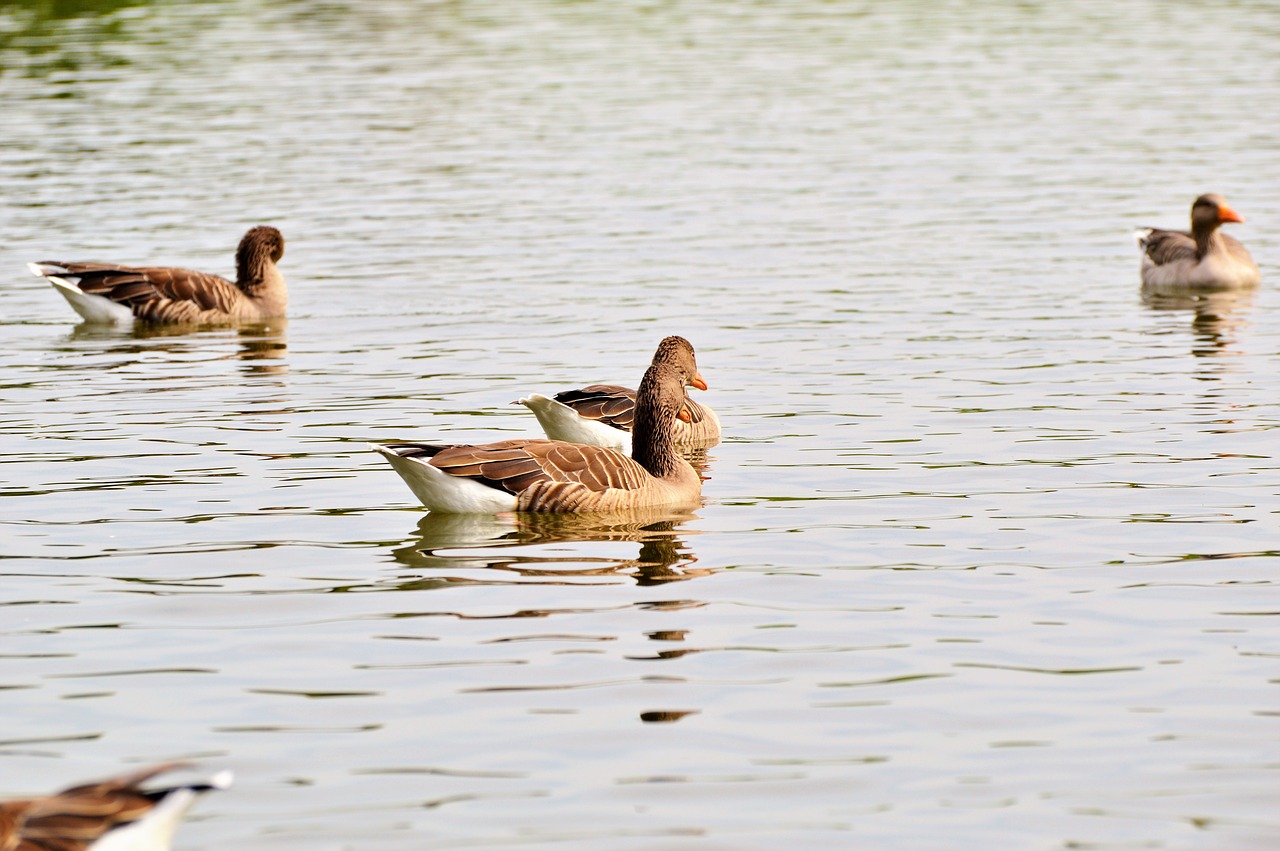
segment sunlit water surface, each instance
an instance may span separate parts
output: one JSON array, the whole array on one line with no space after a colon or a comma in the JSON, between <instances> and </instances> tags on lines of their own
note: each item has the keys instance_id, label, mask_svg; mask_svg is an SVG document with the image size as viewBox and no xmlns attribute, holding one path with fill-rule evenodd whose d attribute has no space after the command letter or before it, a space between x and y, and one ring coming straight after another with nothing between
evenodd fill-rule
<instances>
[{"instance_id":1,"label":"sunlit water surface","mask_svg":"<svg viewBox=\"0 0 1280 851\"><path fill-rule=\"evenodd\" d=\"M181 849L658 848L1264 848L1280 841L1278 712L1280 277L1280 9L1266 3L1181 4L323 2L0 4L0 284L4 345L0 350L0 795L36 792L151 761L181 758L237 771L237 787L204 801L180 836ZM484 441L536 433L516 397L599 381L635 384L659 338L674 332L691 338L727 435L706 457L705 505L694 515L582 520L428 517L367 440ZM284 230L292 315L267 327L140 332L78 328L67 304L23 268L32 259L98 259L178 264L229 274L235 241L258 222ZM1132 228L1183 225L1195 195L1224 192L1249 221L1232 227L1263 265L1264 288L1243 298L1142 301Z\"/></svg>"}]
</instances>

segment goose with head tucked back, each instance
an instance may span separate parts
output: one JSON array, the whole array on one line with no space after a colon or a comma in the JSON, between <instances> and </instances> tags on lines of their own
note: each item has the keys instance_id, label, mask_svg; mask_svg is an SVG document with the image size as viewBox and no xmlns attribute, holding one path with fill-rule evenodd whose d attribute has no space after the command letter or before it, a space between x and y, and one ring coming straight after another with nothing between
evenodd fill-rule
<instances>
[{"instance_id":1,"label":"goose with head tucked back","mask_svg":"<svg viewBox=\"0 0 1280 851\"><path fill-rule=\"evenodd\" d=\"M494 513L516 511L563 513L617 511L665 506L697 506L702 481L690 463L675 450L671 424L686 412L684 386L707 386L698 371L693 346L682 337L670 336L662 340L637 390L632 457L610 448L551 440L510 440L480 445L444 445L415 443L371 444L371 448L383 455L428 510L445 513Z\"/></svg>"},{"instance_id":2,"label":"goose with head tucked back","mask_svg":"<svg viewBox=\"0 0 1280 851\"><path fill-rule=\"evenodd\" d=\"M236 251L236 281L210 274L174 267L135 267L109 263L45 261L27 264L32 273L47 278L85 321L95 323L127 323L136 320L161 324L214 323L263 320L285 316L288 300L286 282L276 265L284 254L284 238L275 227L257 226L246 232Z\"/></svg>"},{"instance_id":3,"label":"goose with head tucked back","mask_svg":"<svg viewBox=\"0 0 1280 851\"><path fill-rule=\"evenodd\" d=\"M73 787L53 795L0 802L0 851L168 851L183 816L200 794L215 789L226 789L231 783L231 772L220 772L205 782L145 790L142 785L157 775L183 766L179 762L151 767L129 774Z\"/></svg>"},{"instance_id":4,"label":"goose with head tucked back","mask_svg":"<svg viewBox=\"0 0 1280 851\"><path fill-rule=\"evenodd\" d=\"M1259 268L1246 248L1234 238L1218 231L1223 223L1245 221L1219 194L1205 194L1196 199L1191 209L1191 231L1187 232L1150 228L1139 231L1137 237L1142 250L1141 273L1144 288L1159 290L1220 290L1256 287L1260 282Z\"/></svg>"},{"instance_id":5,"label":"goose with head tucked back","mask_svg":"<svg viewBox=\"0 0 1280 851\"><path fill-rule=\"evenodd\" d=\"M605 384L596 384L560 392L551 397L536 393L520 399L515 404L524 405L534 413L548 438L569 442L603 446L629 452L636 410L636 391L622 386ZM684 406L689 417L682 416L673 422L673 438L677 446L687 449L709 448L720 442L721 428L718 418L712 409L693 400L686 393Z\"/></svg>"}]
</instances>

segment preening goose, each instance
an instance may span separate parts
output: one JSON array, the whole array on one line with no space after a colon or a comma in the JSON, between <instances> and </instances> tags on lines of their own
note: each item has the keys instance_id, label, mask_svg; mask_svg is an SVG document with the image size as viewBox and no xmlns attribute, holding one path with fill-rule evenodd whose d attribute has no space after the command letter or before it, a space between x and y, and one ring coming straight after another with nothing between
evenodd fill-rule
<instances>
[{"instance_id":1,"label":"preening goose","mask_svg":"<svg viewBox=\"0 0 1280 851\"><path fill-rule=\"evenodd\" d=\"M178 768L180 764L165 764L126 775L70 788L50 796L0 802L0 851L168 851L182 817L202 792L226 788L231 784L231 772L221 772L206 782L146 790L141 785L159 774Z\"/></svg>"},{"instance_id":2,"label":"preening goose","mask_svg":"<svg viewBox=\"0 0 1280 851\"><path fill-rule=\"evenodd\" d=\"M662 506L696 506L700 493L700 476L673 446L672 423L684 413L684 386L707 386L698 371L692 345L684 338L672 336L662 340L638 388L635 411L633 456L609 448L550 440L511 440L481 445L446 445L403 443L370 446L383 455L428 510L449 513L494 513L513 510L557 513L615 511Z\"/></svg>"},{"instance_id":3,"label":"preening goose","mask_svg":"<svg viewBox=\"0 0 1280 851\"><path fill-rule=\"evenodd\" d=\"M1221 195L1205 194L1196 199L1191 209L1191 231L1187 232L1148 228L1138 232L1138 242L1143 251L1141 274L1144 287L1167 290L1186 289L1208 290L1256 287L1260 282L1260 272L1249 252L1239 241L1218 231L1221 224L1229 222L1243 222L1244 218L1230 208Z\"/></svg>"},{"instance_id":4,"label":"preening goose","mask_svg":"<svg viewBox=\"0 0 1280 851\"><path fill-rule=\"evenodd\" d=\"M126 323L135 319L155 323L213 323L260 320L284 316L287 308L287 285L276 264L284 254L284 239L278 229L259 225L246 232L236 251L236 280L232 282L215 275L173 267L133 267L106 263L45 261L27 265L34 274L47 278L85 321L99 323Z\"/></svg>"},{"instance_id":5,"label":"preening goose","mask_svg":"<svg viewBox=\"0 0 1280 851\"><path fill-rule=\"evenodd\" d=\"M525 405L534 413L549 439L602 446L630 452L632 430L635 414L636 390L615 385L598 384L560 392L551 397L536 394L517 400L517 404ZM688 419L681 417L673 422L673 437L677 445L686 448L708 448L720 442L721 427L717 416L711 409L692 400L686 393L685 403Z\"/></svg>"}]
</instances>

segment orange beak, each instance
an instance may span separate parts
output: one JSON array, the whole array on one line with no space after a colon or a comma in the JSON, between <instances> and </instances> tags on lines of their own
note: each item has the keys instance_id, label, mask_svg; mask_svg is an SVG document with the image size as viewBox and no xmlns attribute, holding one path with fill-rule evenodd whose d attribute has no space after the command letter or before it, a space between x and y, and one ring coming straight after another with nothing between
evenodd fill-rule
<instances>
[{"instance_id":1,"label":"orange beak","mask_svg":"<svg viewBox=\"0 0 1280 851\"><path fill-rule=\"evenodd\" d=\"M707 391L708 386L699 371L689 382L690 385L700 390Z\"/></svg>"},{"instance_id":2,"label":"orange beak","mask_svg":"<svg viewBox=\"0 0 1280 851\"><path fill-rule=\"evenodd\" d=\"M1219 205L1219 216L1220 222L1227 222L1242 223L1246 219L1229 207L1225 205Z\"/></svg>"},{"instance_id":3,"label":"orange beak","mask_svg":"<svg viewBox=\"0 0 1280 851\"><path fill-rule=\"evenodd\" d=\"M692 416L687 406L681 408L677 416L683 423L690 423L692 420Z\"/></svg>"}]
</instances>

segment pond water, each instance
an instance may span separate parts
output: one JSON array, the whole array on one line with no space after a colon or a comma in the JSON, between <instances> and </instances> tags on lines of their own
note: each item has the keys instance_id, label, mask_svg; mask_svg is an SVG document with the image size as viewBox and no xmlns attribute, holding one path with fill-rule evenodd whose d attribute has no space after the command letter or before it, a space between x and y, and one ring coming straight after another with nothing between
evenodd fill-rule
<instances>
[{"instance_id":1,"label":"pond water","mask_svg":"<svg viewBox=\"0 0 1280 851\"><path fill-rule=\"evenodd\" d=\"M1280 136L1280 8L1268 3L1130 3L307 2L0 3L0 295L5 345L0 350L0 796L36 792L158 760L185 759L237 772L236 787L202 802L179 837L179 849L660 848L1264 848L1279 843L1280 475ZM726 438L706 458L703 507L692 515L609 520L429 517L366 441L402 439L477 442L538 433L516 397L597 382L634 384L664 334L692 339ZM89 329L25 262L88 259L179 265L228 274L239 235L262 222L285 232L290 319L234 329ZM1185 225L1193 198L1223 192L1248 221L1232 227L1264 269L1259 292L1191 300L1142 299L1133 228Z\"/></svg>"}]
</instances>

